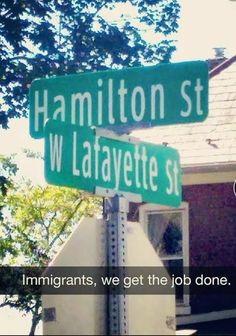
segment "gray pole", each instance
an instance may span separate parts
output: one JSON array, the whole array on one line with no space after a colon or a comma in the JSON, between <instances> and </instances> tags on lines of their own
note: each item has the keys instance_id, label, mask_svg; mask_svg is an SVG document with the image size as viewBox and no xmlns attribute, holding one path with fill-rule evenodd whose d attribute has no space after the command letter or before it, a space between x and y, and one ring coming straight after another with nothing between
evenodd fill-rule
<instances>
[{"instance_id":1,"label":"gray pole","mask_svg":"<svg viewBox=\"0 0 236 336\"><path fill-rule=\"evenodd\" d=\"M104 212L107 225L107 249L108 265L110 272L109 276L117 275L117 271L112 274L113 267L119 267L119 278L121 279L125 276L126 254L126 227L128 207L128 202L123 196L115 196L111 198L105 199ZM108 313L108 335L128 335L127 312L127 305L126 294L118 295L109 290L109 297L107 301L108 307L107 311Z\"/></svg>"}]
</instances>

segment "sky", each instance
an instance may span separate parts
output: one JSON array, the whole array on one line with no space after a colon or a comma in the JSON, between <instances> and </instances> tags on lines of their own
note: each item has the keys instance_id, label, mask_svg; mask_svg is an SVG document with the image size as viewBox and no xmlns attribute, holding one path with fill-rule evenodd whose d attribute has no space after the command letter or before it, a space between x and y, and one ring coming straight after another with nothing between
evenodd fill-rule
<instances>
[{"instance_id":1,"label":"sky","mask_svg":"<svg viewBox=\"0 0 236 336\"><path fill-rule=\"evenodd\" d=\"M235 32L236 30L236 1L224 0L180 0L181 9L178 33L171 36L176 40L177 52L174 53L173 61L188 61L199 59L203 60L214 57L214 53L213 48L218 47L226 48L225 53L226 57L231 57L236 54ZM10 129L6 131L0 129L0 154L6 154L17 153L17 161L22 174L36 183L44 183L43 163L39 161L31 159L25 160L25 156L21 152L21 148L28 148L37 151L43 151L43 140L32 140L29 135L27 119L18 119L10 122ZM29 328L29 325L25 318L21 319L13 310L6 309L0 312L0 335L26 334ZM157 39L149 31L146 38L153 39Z\"/></svg>"},{"instance_id":2,"label":"sky","mask_svg":"<svg viewBox=\"0 0 236 336\"><path fill-rule=\"evenodd\" d=\"M182 11L181 14L180 25L177 36L178 40L177 45L177 50L174 59L179 61L197 59L205 59L214 57L214 53L213 48L218 47L222 47L226 48L225 52L226 56L230 57L236 54L235 32L236 30L236 1L224 0L181 0Z\"/></svg>"}]
</instances>

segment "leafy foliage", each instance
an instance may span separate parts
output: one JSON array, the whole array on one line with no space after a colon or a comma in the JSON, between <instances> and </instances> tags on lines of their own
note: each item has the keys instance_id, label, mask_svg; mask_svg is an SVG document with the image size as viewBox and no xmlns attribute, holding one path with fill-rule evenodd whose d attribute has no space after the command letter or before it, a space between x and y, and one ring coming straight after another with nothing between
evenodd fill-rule
<instances>
[{"instance_id":1,"label":"leafy foliage","mask_svg":"<svg viewBox=\"0 0 236 336\"><path fill-rule=\"evenodd\" d=\"M178 26L179 5L177 0L140 0L120 1L110 0L106 1L94 0L33 0L29 1L23 0L2 0L0 7L0 100L1 104L0 125L7 129L8 119L27 115L28 108L27 103L27 95L29 86L33 79L46 76L67 74L82 71L89 71L102 70L113 67L120 67L137 66L144 62L168 62L175 48L172 41L165 39L153 44L147 43L141 35L137 27L136 21L129 19L124 12L118 25L105 19L104 10L113 10L120 3L130 3L138 12L137 20L142 24L152 28L155 32L167 35L177 30Z\"/></svg>"},{"instance_id":2,"label":"leafy foliage","mask_svg":"<svg viewBox=\"0 0 236 336\"><path fill-rule=\"evenodd\" d=\"M42 266L46 266L53 257L61 244L65 241L74 226L82 216L92 216L101 211L101 198L86 196L78 190L51 186L33 186L29 183L21 185L15 184L9 189L3 200L5 208L5 215L2 219L1 228L1 235L0 254L2 261L2 265ZM9 306L23 312L32 314L32 323L30 335L34 334L37 325L41 318L41 297L31 293L27 294L24 292L17 295L6 295L4 300L0 307Z\"/></svg>"},{"instance_id":3,"label":"leafy foliage","mask_svg":"<svg viewBox=\"0 0 236 336\"><path fill-rule=\"evenodd\" d=\"M25 186L18 186L10 191L6 198L6 202L10 216L8 227L14 235L15 246L18 252L17 257L24 259L24 265L37 266L42 266L47 265L48 261L52 258L59 246L68 236L71 231L74 224L77 223L82 216L94 216L100 209L100 199L95 197L85 196L79 190L52 186L33 186L29 184ZM15 256L11 263L17 264Z\"/></svg>"},{"instance_id":4,"label":"leafy foliage","mask_svg":"<svg viewBox=\"0 0 236 336\"><path fill-rule=\"evenodd\" d=\"M7 252L9 252L14 253L12 247L12 240L10 236L4 237L7 239L2 239L2 228L5 224L4 222L3 211L5 204L8 190L12 187L13 183L12 179L15 174L16 174L17 170L17 166L14 162L12 157L7 157L0 155L0 238L1 236L0 243L0 260L4 258Z\"/></svg>"}]
</instances>

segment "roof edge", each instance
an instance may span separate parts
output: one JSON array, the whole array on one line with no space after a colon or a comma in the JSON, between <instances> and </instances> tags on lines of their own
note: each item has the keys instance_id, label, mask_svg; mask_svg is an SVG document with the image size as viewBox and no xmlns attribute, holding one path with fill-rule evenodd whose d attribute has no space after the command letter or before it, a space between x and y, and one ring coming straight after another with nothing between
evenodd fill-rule
<instances>
[{"instance_id":1,"label":"roof edge","mask_svg":"<svg viewBox=\"0 0 236 336\"><path fill-rule=\"evenodd\" d=\"M228 59L214 68L209 72L209 75L210 79L221 72L223 70L230 66L230 65L236 61L236 55L234 55L234 56L229 59Z\"/></svg>"},{"instance_id":2,"label":"roof edge","mask_svg":"<svg viewBox=\"0 0 236 336\"><path fill-rule=\"evenodd\" d=\"M236 171L236 162L234 161L232 162L216 163L210 164L188 165L183 165L182 168L184 174L199 173L219 172Z\"/></svg>"}]
</instances>

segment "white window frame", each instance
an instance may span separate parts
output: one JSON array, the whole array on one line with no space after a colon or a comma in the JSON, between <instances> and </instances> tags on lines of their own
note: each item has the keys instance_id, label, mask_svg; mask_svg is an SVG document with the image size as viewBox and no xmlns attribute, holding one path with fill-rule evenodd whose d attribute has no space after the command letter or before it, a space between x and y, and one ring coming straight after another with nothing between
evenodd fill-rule
<instances>
[{"instance_id":1,"label":"white window frame","mask_svg":"<svg viewBox=\"0 0 236 336\"><path fill-rule=\"evenodd\" d=\"M145 232L148 236L148 215L157 213L172 212L178 212L182 213L182 220L183 220L182 224L183 246L183 267L189 267L189 208L187 202L182 202L178 208L175 208L153 204L144 204L139 207L139 221ZM189 293L185 291L183 297L183 303L177 303L176 308L176 315L187 315L191 314L191 310L190 303Z\"/></svg>"}]
</instances>

